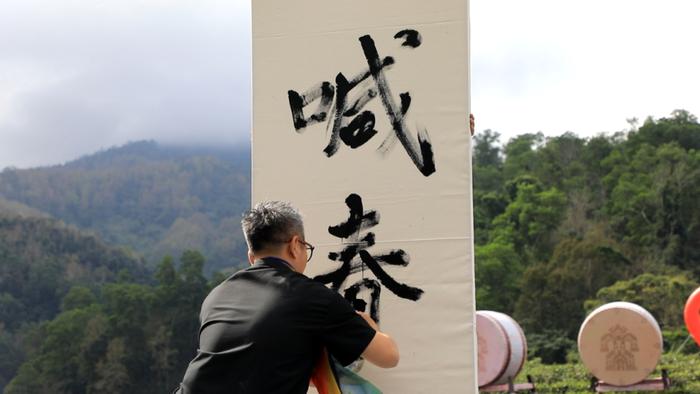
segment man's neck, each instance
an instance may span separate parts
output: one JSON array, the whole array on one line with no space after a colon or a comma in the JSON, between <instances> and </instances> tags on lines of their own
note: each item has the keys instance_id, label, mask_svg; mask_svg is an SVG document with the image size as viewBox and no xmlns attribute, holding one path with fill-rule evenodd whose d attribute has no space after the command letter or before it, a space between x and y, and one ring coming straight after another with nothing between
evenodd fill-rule
<instances>
[{"instance_id":1,"label":"man's neck","mask_svg":"<svg viewBox=\"0 0 700 394\"><path fill-rule=\"evenodd\" d=\"M280 262L284 264L292 270L292 271L299 272L299 270L287 259L281 256L271 255L267 255L269 256L265 256L257 258L256 260L261 260L272 259L276 261Z\"/></svg>"}]
</instances>

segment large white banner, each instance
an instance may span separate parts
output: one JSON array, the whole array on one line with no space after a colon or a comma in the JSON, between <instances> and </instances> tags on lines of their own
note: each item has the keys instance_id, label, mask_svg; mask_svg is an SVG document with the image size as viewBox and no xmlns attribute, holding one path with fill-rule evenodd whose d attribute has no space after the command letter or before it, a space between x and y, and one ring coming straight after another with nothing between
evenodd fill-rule
<instances>
[{"instance_id":1,"label":"large white banner","mask_svg":"<svg viewBox=\"0 0 700 394\"><path fill-rule=\"evenodd\" d=\"M253 203L263 200L288 200L298 207L304 216L307 241L318 247L305 273L322 281L377 319L381 328L397 340L402 356L398 368L383 370L365 363L360 372L387 393L476 393L476 380L470 145L468 126L469 104L468 0L292 0L253 0Z\"/></svg>"}]
</instances>

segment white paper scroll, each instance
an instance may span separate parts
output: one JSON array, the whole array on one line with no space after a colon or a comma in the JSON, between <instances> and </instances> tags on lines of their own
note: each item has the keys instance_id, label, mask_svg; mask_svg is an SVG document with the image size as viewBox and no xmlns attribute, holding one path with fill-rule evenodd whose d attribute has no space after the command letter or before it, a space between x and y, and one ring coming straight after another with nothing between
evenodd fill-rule
<instances>
[{"instance_id":1,"label":"white paper scroll","mask_svg":"<svg viewBox=\"0 0 700 394\"><path fill-rule=\"evenodd\" d=\"M253 203L263 200L288 200L304 214L307 240L318 247L305 273L311 277L322 275L344 295L366 302L368 312L377 305L381 329L397 339L401 355L400 366L385 371L365 363L360 373L387 393L471 393L476 391L470 138L468 128L469 104L468 0L299 0L289 1L253 0Z\"/></svg>"}]
</instances>

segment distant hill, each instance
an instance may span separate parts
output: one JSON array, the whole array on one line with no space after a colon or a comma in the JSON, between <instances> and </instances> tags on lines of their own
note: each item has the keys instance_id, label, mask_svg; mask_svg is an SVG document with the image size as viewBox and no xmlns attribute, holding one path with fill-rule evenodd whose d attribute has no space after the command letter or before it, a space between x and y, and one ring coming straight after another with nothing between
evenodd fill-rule
<instances>
[{"instance_id":1,"label":"distant hill","mask_svg":"<svg viewBox=\"0 0 700 394\"><path fill-rule=\"evenodd\" d=\"M15 201L11 201L0 197L0 215L5 215L27 217L42 217L46 218L50 217L50 215Z\"/></svg>"},{"instance_id":2,"label":"distant hill","mask_svg":"<svg viewBox=\"0 0 700 394\"><path fill-rule=\"evenodd\" d=\"M151 265L166 255L178 256L186 249L199 249L207 259L206 272L232 269L244 263L246 249L239 225L240 215L250 205L250 154L247 147L220 149L167 147L152 141L141 141L102 151L62 165L30 169L6 169L0 173L0 197L6 201L5 205L32 209L34 214L43 212L82 229L92 231L108 243L128 247L143 255Z\"/></svg>"},{"instance_id":3,"label":"distant hill","mask_svg":"<svg viewBox=\"0 0 700 394\"><path fill-rule=\"evenodd\" d=\"M125 274L131 279L143 282L149 275L143 262L125 250L109 247L94 236L85 234L54 219L40 218L30 218L0 214L0 325L12 330L27 322L35 322L53 318L58 313L61 299L72 285L81 284L96 288L105 283L116 281L120 273Z\"/></svg>"},{"instance_id":4,"label":"distant hill","mask_svg":"<svg viewBox=\"0 0 700 394\"><path fill-rule=\"evenodd\" d=\"M72 286L78 285L97 290L104 284L125 280L140 282L150 281L150 274L141 260L124 250L108 246L94 236L83 233L54 219L22 216L0 212L0 391L13 375L26 356L25 345L27 331L41 323L55 318L61 310L61 302Z\"/></svg>"}]
</instances>

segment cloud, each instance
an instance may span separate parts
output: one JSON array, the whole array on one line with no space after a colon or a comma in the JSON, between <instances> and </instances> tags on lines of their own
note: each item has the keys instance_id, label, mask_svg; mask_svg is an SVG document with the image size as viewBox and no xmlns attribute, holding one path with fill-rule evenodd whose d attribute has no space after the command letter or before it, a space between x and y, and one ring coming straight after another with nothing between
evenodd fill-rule
<instances>
[{"instance_id":1,"label":"cloud","mask_svg":"<svg viewBox=\"0 0 700 394\"><path fill-rule=\"evenodd\" d=\"M248 141L250 126L251 25L249 0L1 0L0 5L0 168L10 165L22 167L59 163L102 148L148 138L171 143L222 145ZM667 115L680 107L700 116L697 94L700 89L700 59L695 48L700 29L694 18L700 13L700 2L693 0L530 0L471 0L472 111L476 114L477 130L489 128L501 133L504 141L520 133L542 131L549 136L571 131L583 136L626 129L626 118Z\"/></svg>"},{"instance_id":2,"label":"cloud","mask_svg":"<svg viewBox=\"0 0 700 394\"><path fill-rule=\"evenodd\" d=\"M21 167L61 162L92 151L131 140L150 139L173 143L204 144L230 144L248 140L250 125L250 12L248 1L94 1L4 0L0 5L0 168L10 164Z\"/></svg>"},{"instance_id":3,"label":"cloud","mask_svg":"<svg viewBox=\"0 0 700 394\"><path fill-rule=\"evenodd\" d=\"M700 78L695 70L700 69L700 58L692 49L700 32L700 26L693 20L700 10L700 3L689 0L651 1L647 0L581 1L536 0L527 2L504 0L472 0L472 109L476 116L477 129L491 128L503 134L502 141L521 133L542 131L547 135L559 135L568 130L584 136L627 129L626 119L632 117L667 116L675 109L682 108L700 114L700 102L696 99L700 86Z\"/></svg>"}]
</instances>

